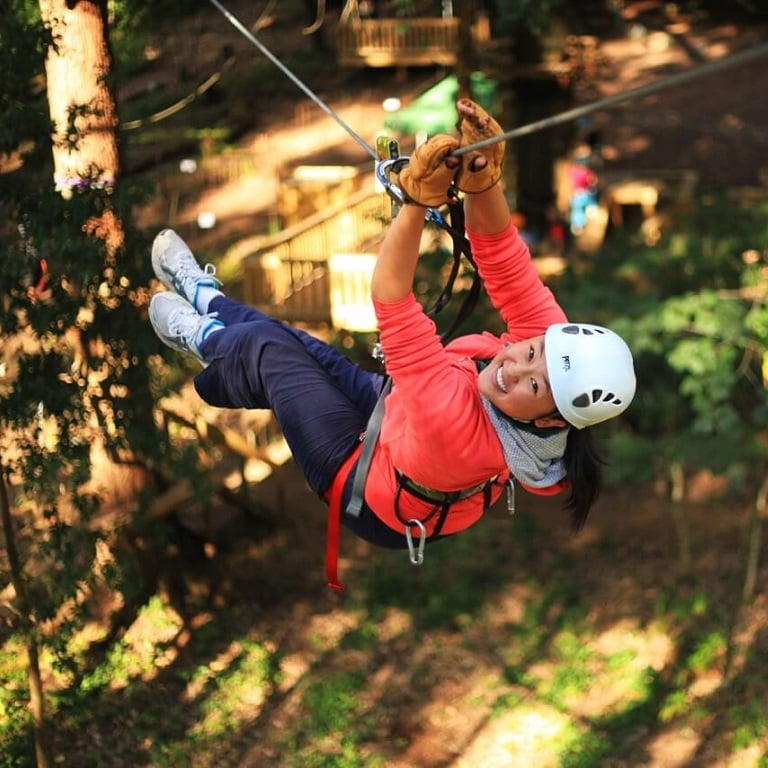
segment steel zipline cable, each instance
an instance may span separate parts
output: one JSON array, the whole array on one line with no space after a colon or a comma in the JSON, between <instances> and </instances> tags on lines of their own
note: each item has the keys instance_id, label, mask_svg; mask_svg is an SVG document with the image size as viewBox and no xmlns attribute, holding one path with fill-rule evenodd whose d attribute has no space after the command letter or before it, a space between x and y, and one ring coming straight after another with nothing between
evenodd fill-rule
<instances>
[{"instance_id":1,"label":"steel zipline cable","mask_svg":"<svg viewBox=\"0 0 768 768\"><path fill-rule=\"evenodd\" d=\"M673 75L658 81L598 100L516 128L496 136L457 149L451 154L458 156L482 147L527 135L575 120L586 115L672 88L705 76L751 62L768 55L768 43L751 47L729 56L700 65L690 70ZM240 33L259 50L301 90L332 119L375 160L379 158L377 152L332 109L260 42L252 32L218 0L209 0Z\"/></svg>"},{"instance_id":2,"label":"steel zipline cable","mask_svg":"<svg viewBox=\"0 0 768 768\"><path fill-rule=\"evenodd\" d=\"M678 86L713 73L748 63L768 55L768 43L749 48L729 56L703 64L693 69L676 74L655 82L616 94L579 107L574 108L511 130L499 135L457 149L452 154L457 157L478 148L503 141L517 138L572 121L589 114L612 107L630 100L636 100L672 87Z\"/></svg>"},{"instance_id":3,"label":"steel zipline cable","mask_svg":"<svg viewBox=\"0 0 768 768\"><path fill-rule=\"evenodd\" d=\"M369 154L377 160L377 152L345 122L341 118L338 114L321 99L302 81L259 41L253 33L244 25L218 0L209 0L241 34L257 48L301 90L330 117L334 120Z\"/></svg>"}]
</instances>

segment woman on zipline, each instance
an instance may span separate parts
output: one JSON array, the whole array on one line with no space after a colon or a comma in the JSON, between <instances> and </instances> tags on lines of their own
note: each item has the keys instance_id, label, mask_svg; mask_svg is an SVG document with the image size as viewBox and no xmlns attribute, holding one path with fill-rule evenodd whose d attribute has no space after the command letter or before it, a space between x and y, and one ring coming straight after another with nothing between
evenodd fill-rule
<instances>
[{"instance_id":1,"label":"woman on zipline","mask_svg":"<svg viewBox=\"0 0 768 768\"><path fill-rule=\"evenodd\" d=\"M366 428L387 377L363 370L328 344L225 296L211 266L201 268L184 242L171 229L160 232L153 243L152 262L157 277L170 291L155 293L150 303L150 320L160 339L170 347L195 355L207 367L194 378L196 390L205 402L221 408L272 408L295 460L313 490L330 504L329 527L342 523L363 538L382 547L403 548L456 533L474 524L513 480L531 492L548 495L566 491L574 528L581 528L600 490L601 470L588 427L623 413L633 399L636 384L631 353L621 337L601 326L571 323L541 280L514 225L499 182L504 150L502 141L452 156L453 151L502 134L500 126L475 103L463 98L458 102L460 138L436 135L418 148L396 179L407 200L385 233L370 287L392 392L385 395L383 419L367 472L361 510L348 509ZM417 301L412 289L427 208L445 204L452 185L465 194L466 230L484 287L508 329L499 337L488 332L459 337L443 346L434 324Z\"/></svg>"}]
</instances>

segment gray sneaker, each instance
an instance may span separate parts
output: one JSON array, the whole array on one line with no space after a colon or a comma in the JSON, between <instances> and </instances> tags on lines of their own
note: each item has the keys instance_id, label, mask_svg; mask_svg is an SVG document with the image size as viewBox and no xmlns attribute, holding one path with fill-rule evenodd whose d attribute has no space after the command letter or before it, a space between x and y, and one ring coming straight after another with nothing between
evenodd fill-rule
<instances>
[{"instance_id":1,"label":"gray sneaker","mask_svg":"<svg viewBox=\"0 0 768 768\"><path fill-rule=\"evenodd\" d=\"M222 284L215 276L215 265L207 264L201 268L188 246L173 229L164 229L155 237L152 248L152 264L155 275L167 288L176 292L194 306L197 306L197 296L199 287L206 286L218 289Z\"/></svg>"},{"instance_id":2,"label":"gray sneaker","mask_svg":"<svg viewBox=\"0 0 768 768\"><path fill-rule=\"evenodd\" d=\"M175 350L192 354L205 365L199 346L210 333L227 327L220 320L216 319L216 314L200 315L191 304L182 297L172 292L159 292L152 296L149 307L149 318L155 332L163 343Z\"/></svg>"}]
</instances>

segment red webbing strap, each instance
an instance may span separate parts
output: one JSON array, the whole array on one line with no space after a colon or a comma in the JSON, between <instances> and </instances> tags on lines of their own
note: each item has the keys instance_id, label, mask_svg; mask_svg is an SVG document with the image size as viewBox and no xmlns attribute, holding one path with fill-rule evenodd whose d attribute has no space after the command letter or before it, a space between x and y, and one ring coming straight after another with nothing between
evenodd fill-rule
<instances>
[{"instance_id":1,"label":"red webbing strap","mask_svg":"<svg viewBox=\"0 0 768 768\"><path fill-rule=\"evenodd\" d=\"M327 536L325 562L325 570L329 588L339 591L345 590L338 577L338 564L340 533L341 503L345 485L350 471L359 457L362 450L361 442L345 460L341 466L325 496L328 506Z\"/></svg>"}]
</instances>

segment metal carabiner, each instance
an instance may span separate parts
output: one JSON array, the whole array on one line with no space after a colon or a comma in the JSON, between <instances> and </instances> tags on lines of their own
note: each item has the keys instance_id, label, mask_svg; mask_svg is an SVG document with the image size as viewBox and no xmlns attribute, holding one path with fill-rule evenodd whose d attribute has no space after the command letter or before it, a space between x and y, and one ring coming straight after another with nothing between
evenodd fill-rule
<instances>
[{"instance_id":1,"label":"metal carabiner","mask_svg":"<svg viewBox=\"0 0 768 768\"><path fill-rule=\"evenodd\" d=\"M377 180L382 186L393 202L393 206L402 206L408 201L404 192L390 180L389 174L393 172L398 173L409 160L407 156L378 160L375 165L375 175ZM428 207L425 216L428 221L443 229L447 228L446 220L437 208Z\"/></svg>"},{"instance_id":2,"label":"metal carabiner","mask_svg":"<svg viewBox=\"0 0 768 768\"><path fill-rule=\"evenodd\" d=\"M515 492L514 479L511 475L507 484L507 511L510 516L515 514Z\"/></svg>"},{"instance_id":3,"label":"metal carabiner","mask_svg":"<svg viewBox=\"0 0 768 768\"><path fill-rule=\"evenodd\" d=\"M409 161L409 157L396 157L394 158L388 158L377 161L375 165L375 175L377 180L383 187L392 200L398 205L404 205L406 202L406 197L402 190L391 181L389 176L391 172L398 173Z\"/></svg>"},{"instance_id":4,"label":"metal carabiner","mask_svg":"<svg viewBox=\"0 0 768 768\"><path fill-rule=\"evenodd\" d=\"M421 521L416 519L411 519L406 522L405 533L408 546L410 562L416 566L422 565L424 558L424 551L426 540L426 531L425 527ZM418 537L418 545L414 547L414 542L411 530L412 526L419 529Z\"/></svg>"},{"instance_id":5,"label":"metal carabiner","mask_svg":"<svg viewBox=\"0 0 768 768\"><path fill-rule=\"evenodd\" d=\"M378 339L372 346L371 354L372 358L382 365L385 363L385 356L381 342Z\"/></svg>"}]
</instances>

